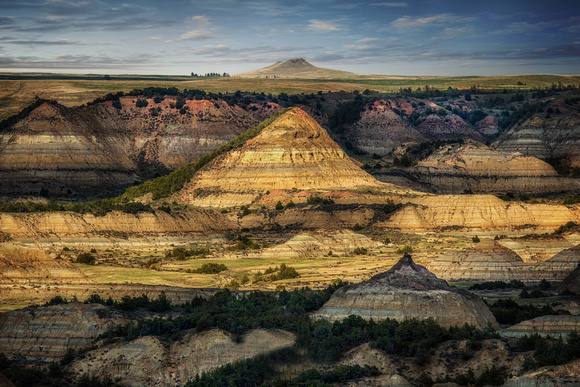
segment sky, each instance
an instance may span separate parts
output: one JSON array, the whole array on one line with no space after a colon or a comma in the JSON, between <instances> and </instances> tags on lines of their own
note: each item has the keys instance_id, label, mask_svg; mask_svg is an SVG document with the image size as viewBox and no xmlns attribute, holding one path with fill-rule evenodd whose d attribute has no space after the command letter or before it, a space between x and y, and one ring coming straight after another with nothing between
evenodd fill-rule
<instances>
[{"instance_id":1,"label":"sky","mask_svg":"<svg viewBox=\"0 0 580 387\"><path fill-rule=\"evenodd\" d=\"M0 72L36 72L94 74L151 74L188 75L192 73L225 72L232 74L253 70L293 58L303 58L317 66L365 74L458 76L463 75L572 74L580 74L580 0L485 0L397 0L393 1L289 0L133 0L119 1L97 0L0 0Z\"/></svg>"}]
</instances>

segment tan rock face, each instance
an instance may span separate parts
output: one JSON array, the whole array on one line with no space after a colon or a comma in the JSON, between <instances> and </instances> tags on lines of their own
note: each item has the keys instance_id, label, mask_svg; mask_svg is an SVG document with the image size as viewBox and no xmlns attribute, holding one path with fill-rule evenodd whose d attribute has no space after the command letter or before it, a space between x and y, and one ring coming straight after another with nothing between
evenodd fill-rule
<instances>
[{"instance_id":1,"label":"tan rock face","mask_svg":"<svg viewBox=\"0 0 580 387\"><path fill-rule=\"evenodd\" d=\"M496 149L509 152L518 151L524 154L544 159L550 156L567 156L573 165L580 165L580 129L578 122L580 115L580 106L576 104L567 104L560 101L554 101L549 107L560 110L560 114L553 114L547 117L545 113L538 114L513 127L510 131L499 137L493 145Z\"/></svg>"},{"instance_id":2,"label":"tan rock face","mask_svg":"<svg viewBox=\"0 0 580 387\"><path fill-rule=\"evenodd\" d=\"M158 103L149 98L147 107L136 108L136 100L140 97L121 97L121 109L114 108L111 101L88 106L70 108L46 103L38 107L26 117L0 135L0 195L38 195L41 190L51 195L95 195L95 189L114 191L133 184L148 165L178 168L194 160L234 138L247 129L257 124L257 119L238 106L231 107L223 101L194 100L185 102L185 115L170 106L177 101L169 97Z\"/></svg>"},{"instance_id":3,"label":"tan rock face","mask_svg":"<svg viewBox=\"0 0 580 387\"><path fill-rule=\"evenodd\" d=\"M577 221L580 216L579 209L558 205L536 204L529 204L518 202L505 202L495 196L487 195L427 195L422 197L409 198L409 202L417 204L413 206L407 206L391 216L386 226L410 230L442 229L452 227L489 230L509 229L513 227L525 225L533 225L540 229L552 231L570 221Z\"/></svg>"},{"instance_id":4,"label":"tan rock face","mask_svg":"<svg viewBox=\"0 0 580 387\"><path fill-rule=\"evenodd\" d=\"M417 130L427 138L434 139L440 139L471 138L479 141L483 140L482 135L473 129L473 127L458 116L453 114L442 116L431 114L426 117L417 127Z\"/></svg>"},{"instance_id":5,"label":"tan rock face","mask_svg":"<svg viewBox=\"0 0 580 387\"><path fill-rule=\"evenodd\" d=\"M491 325L498 328L497 322L483 301L473 294L450 287L444 280L439 279L424 267L414 263L409 255L405 255L398 263L385 273L379 274L362 283L346 286L336 291L329 300L320 310L316 312L315 317L328 319L332 321L341 320L353 314L358 315L366 319L382 320L389 318L398 320L434 318L437 323L446 327L455 325L461 326L467 323L482 328Z\"/></svg>"},{"instance_id":6,"label":"tan rock face","mask_svg":"<svg viewBox=\"0 0 580 387\"><path fill-rule=\"evenodd\" d=\"M518 338L525 335L538 334L543 336L560 337L566 338L571 332L580 330L580 316L562 315L547 315L524 321L501 331L501 336L511 338Z\"/></svg>"},{"instance_id":7,"label":"tan rock face","mask_svg":"<svg viewBox=\"0 0 580 387\"><path fill-rule=\"evenodd\" d=\"M513 377L512 379L507 380L504 386L507 387L526 387L555 386L563 386L570 387L580 385L580 360L575 360L562 365L545 367L538 370L528 372L520 376Z\"/></svg>"},{"instance_id":8,"label":"tan rock face","mask_svg":"<svg viewBox=\"0 0 580 387\"><path fill-rule=\"evenodd\" d=\"M174 198L177 202L210 206L212 202L219 202L219 196L242 195L239 199L241 204L247 204L250 198L274 189L328 189L344 190L359 187L375 187L384 186L354 164L342 149L331 139L323 128L303 111L296 108L280 117L242 147L217 158L200 171ZM218 196L208 201L207 197ZM236 202L236 198L229 201Z\"/></svg>"},{"instance_id":9,"label":"tan rock face","mask_svg":"<svg viewBox=\"0 0 580 387\"><path fill-rule=\"evenodd\" d=\"M87 347L102 333L116 325L128 323L120 313L110 310L99 304L68 303L70 304L36 308L26 308L0 314L0 352L4 352L9 358L23 356L29 360L58 361L64 356L68 349L78 350Z\"/></svg>"},{"instance_id":10,"label":"tan rock face","mask_svg":"<svg viewBox=\"0 0 580 387\"><path fill-rule=\"evenodd\" d=\"M503 247L496 241L483 239L480 243L457 252L450 252L434 259L427 265L438 277L450 281L505 281L518 280L523 281L562 280L575 269L580 261L580 257L576 253L579 249L567 249L547 260L538 262L533 261L524 262L521 257L507 247Z\"/></svg>"},{"instance_id":11,"label":"tan rock face","mask_svg":"<svg viewBox=\"0 0 580 387\"><path fill-rule=\"evenodd\" d=\"M482 144L471 141L463 145L448 145L441 148L426 159L419 162L416 169L409 172L413 177L432 191L439 193L462 193L466 190L484 193L504 192L541 193L565 191L578 189L580 186L577 181L559 176L555 170L548 164L534 157L524 156L520 153L506 153L494 150Z\"/></svg>"},{"instance_id":12,"label":"tan rock face","mask_svg":"<svg viewBox=\"0 0 580 387\"><path fill-rule=\"evenodd\" d=\"M559 286L557 290L559 294L570 292L574 294L580 294L580 264L565 278Z\"/></svg>"},{"instance_id":13,"label":"tan rock face","mask_svg":"<svg viewBox=\"0 0 580 387\"><path fill-rule=\"evenodd\" d=\"M42 285L40 284L63 283L74 284L91 282L82 272L64 260L52 258L43 252L38 250L10 247L5 245L0 248L0 285L4 286L26 284Z\"/></svg>"},{"instance_id":14,"label":"tan rock face","mask_svg":"<svg viewBox=\"0 0 580 387\"><path fill-rule=\"evenodd\" d=\"M489 239L485 239L472 247L468 247L458 252L453 252L447 253L433 260L427 267L439 278L451 281L465 280L482 281L509 281L513 279L522 280L521 275L525 271L526 266L521 258L515 253L507 248L501 246L495 241Z\"/></svg>"},{"instance_id":15,"label":"tan rock face","mask_svg":"<svg viewBox=\"0 0 580 387\"><path fill-rule=\"evenodd\" d=\"M353 126L351 130L357 141L358 146L370 154L375 153L381 155L385 155L403 143L424 141L425 137L400 116L392 110L393 108L401 110L405 107L412 111L411 105L407 103L406 105L400 106L404 102L389 100L387 101L379 100L370 105L365 111L361 113L361 118Z\"/></svg>"},{"instance_id":16,"label":"tan rock face","mask_svg":"<svg viewBox=\"0 0 580 387\"><path fill-rule=\"evenodd\" d=\"M75 360L68 369L78 375L87 374L101 376L109 375L114 379L119 377L124 384L153 386L184 384L199 373L209 371L220 366L294 345L295 336L287 331L261 329L251 331L244 335L241 342L237 343L229 333L215 329L199 333L186 333L179 341L175 341L168 345L155 337L146 336L127 343L114 344L89 352L84 359Z\"/></svg>"}]
</instances>

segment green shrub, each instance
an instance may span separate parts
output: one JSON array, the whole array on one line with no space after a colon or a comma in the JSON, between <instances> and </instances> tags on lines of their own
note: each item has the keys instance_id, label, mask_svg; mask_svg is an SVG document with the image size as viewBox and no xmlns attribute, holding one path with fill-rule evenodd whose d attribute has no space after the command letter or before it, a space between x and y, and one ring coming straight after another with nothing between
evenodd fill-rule
<instances>
[{"instance_id":1,"label":"green shrub","mask_svg":"<svg viewBox=\"0 0 580 387\"><path fill-rule=\"evenodd\" d=\"M473 237L472 238L472 242L475 243L480 243L480 239L477 235Z\"/></svg>"},{"instance_id":2,"label":"green shrub","mask_svg":"<svg viewBox=\"0 0 580 387\"><path fill-rule=\"evenodd\" d=\"M277 211L278 210L282 210L284 207L281 202L282 201L278 201L275 207Z\"/></svg>"},{"instance_id":3,"label":"green shrub","mask_svg":"<svg viewBox=\"0 0 580 387\"><path fill-rule=\"evenodd\" d=\"M75 262L78 263L90 265L94 265L96 261L95 257L90 253L89 252L79 253L78 255Z\"/></svg>"},{"instance_id":4,"label":"green shrub","mask_svg":"<svg viewBox=\"0 0 580 387\"><path fill-rule=\"evenodd\" d=\"M199 268L193 271L194 273L203 274L216 274L221 272L227 270L227 268L224 264L210 263L205 263Z\"/></svg>"},{"instance_id":5,"label":"green shrub","mask_svg":"<svg viewBox=\"0 0 580 387\"><path fill-rule=\"evenodd\" d=\"M143 99L137 99L136 103L136 107L138 107L139 108L148 106L148 104L147 100Z\"/></svg>"},{"instance_id":6,"label":"green shrub","mask_svg":"<svg viewBox=\"0 0 580 387\"><path fill-rule=\"evenodd\" d=\"M323 198L316 196L312 195L307 198L307 204L312 205L323 205L332 204L336 203L331 199Z\"/></svg>"},{"instance_id":7,"label":"green shrub","mask_svg":"<svg viewBox=\"0 0 580 387\"><path fill-rule=\"evenodd\" d=\"M366 248L361 247L357 247L351 252L355 255L366 255L368 251Z\"/></svg>"},{"instance_id":8,"label":"green shrub","mask_svg":"<svg viewBox=\"0 0 580 387\"><path fill-rule=\"evenodd\" d=\"M396 251L397 254L409 254L413 252L414 251L412 246L408 245L404 245L406 246L401 247L398 249Z\"/></svg>"}]
</instances>

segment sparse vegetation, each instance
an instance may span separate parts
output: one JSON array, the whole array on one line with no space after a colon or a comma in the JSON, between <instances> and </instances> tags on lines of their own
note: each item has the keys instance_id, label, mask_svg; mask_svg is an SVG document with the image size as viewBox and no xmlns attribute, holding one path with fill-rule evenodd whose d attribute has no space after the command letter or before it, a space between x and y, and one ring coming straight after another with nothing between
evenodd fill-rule
<instances>
[{"instance_id":1,"label":"sparse vegetation","mask_svg":"<svg viewBox=\"0 0 580 387\"><path fill-rule=\"evenodd\" d=\"M333 204L335 203L332 199L326 198L324 198L317 196L312 195L307 198L307 204L312 205L326 205Z\"/></svg>"},{"instance_id":2,"label":"sparse vegetation","mask_svg":"<svg viewBox=\"0 0 580 387\"><path fill-rule=\"evenodd\" d=\"M84 252L79 254L78 255L75 262L78 263L90 265L94 265L96 261L95 257L90 253L88 252Z\"/></svg>"},{"instance_id":3,"label":"sparse vegetation","mask_svg":"<svg viewBox=\"0 0 580 387\"><path fill-rule=\"evenodd\" d=\"M227 268L224 264L212 263L204 263L201 267L192 271L193 273L204 274L216 274L221 272L227 270Z\"/></svg>"},{"instance_id":4,"label":"sparse vegetation","mask_svg":"<svg viewBox=\"0 0 580 387\"><path fill-rule=\"evenodd\" d=\"M399 254L408 254L413 253L414 250L412 246L408 245L404 245L396 250L396 253Z\"/></svg>"}]
</instances>

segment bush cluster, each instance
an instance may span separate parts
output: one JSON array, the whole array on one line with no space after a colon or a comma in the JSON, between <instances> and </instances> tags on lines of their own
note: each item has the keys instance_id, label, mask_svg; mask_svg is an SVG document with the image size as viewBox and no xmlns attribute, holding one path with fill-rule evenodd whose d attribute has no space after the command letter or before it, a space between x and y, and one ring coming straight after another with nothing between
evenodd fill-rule
<instances>
[{"instance_id":1,"label":"bush cluster","mask_svg":"<svg viewBox=\"0 0 580 387\"><path fill-rule=\"evenodd\" d=\"M307 204L312 205L321 205L334 204L335 202L331 199L319 197L319 196L312 195L307 198Z\"/></svg>"},{"instance_id":2,"label":"bush cluster","mask_svg":"<svg viewBox=\"0 0 580 387\"><path fill-rule=\"evenodd\" d=\"M227 268L224 264L212 263L205 263L199 268L191 271L192 273L205 274L216 274L221 272L227 270Z\"/></svg>"},{"instance_id":3,"label":"bush cluster","mask_svg":"<svg viewBox=\"0 0 580 387\"><path fill-rule=\"evenodd\" d=\"M210 250L207 248L192 248L188 249L184 247L178 246L170 250L165 253L166 258L172 258L181 261L185 260L190 257L194 257L203 258L210 254Z\"/></svg>"}]
</instances>

